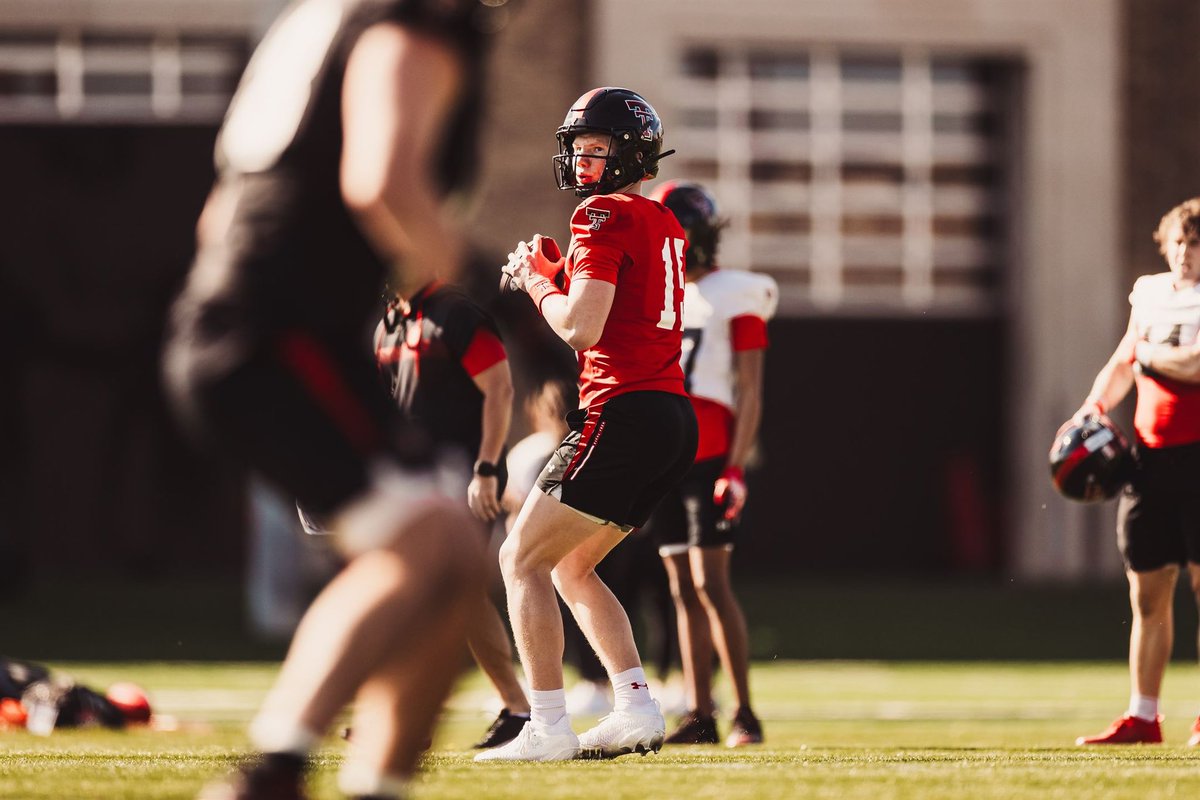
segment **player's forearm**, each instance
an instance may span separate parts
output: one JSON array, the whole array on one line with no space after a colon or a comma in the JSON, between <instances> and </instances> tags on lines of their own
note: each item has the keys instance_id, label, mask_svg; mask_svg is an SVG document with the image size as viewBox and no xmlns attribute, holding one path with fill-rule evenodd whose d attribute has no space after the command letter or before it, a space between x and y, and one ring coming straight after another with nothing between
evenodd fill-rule
<instances>
[{"instance_id":1,"label":"player's forearm","mask_svg":"<svg viewBox=\"0 0 1200 800\"><path fill-rule=\"evenodd\" d=\"M481 441L476 460L497 463L501 455L511 422L513 391L511 383L497 387L485 395L481 416L482 428Z\"/></svg>"},{"instance_id":2,"label":"player's forearm","mask_svg":"<svg viewBox=\"0 0 1200 800\"><path fill-rule=\"evenodd\" d=\"M760 427L762 406L760 393L753 393L748 397L738 399L735 413L734 428L727 465L744 469L752 451Z\"/></svg>"},{"instance_id":3,"label":"player's forearm","mask_svg":"<svg viewBox=\"0 0 1200 800\"><path fill-rule=\"evenodd\" d=\"M575 350L582 350L591 345L583 345L570 317L570 301L568 296L564 294L546 296L540 303L539 310L552 331L561 339Z\"/></svg>"},{"instance_id":4,"label":"player's forearm","mask_svg":"<svg viewBox=\"0 0 1200 800\"><path fill-rule=\"evenodd\" d=\"M762 412L762 388L765 353L763 349L735 351L733 361L735 380L734 424L728 465L744 468L752 450L758 434Z\"/></svg>"},{"instance_id":5,"label":"player's forearm","mask_svg":"<svg viewBox=\"0 0 1200 800\"><path fill-rule=\"evenodd\" d=\"M1185 383L1200 383L1200 350L1196 346L1176 347L1165 345L1153 345L1138 350L1138 361L1146 369L1155 374Z\"/></svg>"},{"instance_id":6,"label":"player's forearm","mask_svg":"<svg viewBox=\"0 0 1200 800\"><path fill-rule=\"evenodd\" d=\"M1100 403L1104 412L1108 412L1122 401L1133 387L1134 378L1131 365L1117 358L1112 358L1098 374L1089 393L1085 403Z\"/></svg>"}]
</instances>

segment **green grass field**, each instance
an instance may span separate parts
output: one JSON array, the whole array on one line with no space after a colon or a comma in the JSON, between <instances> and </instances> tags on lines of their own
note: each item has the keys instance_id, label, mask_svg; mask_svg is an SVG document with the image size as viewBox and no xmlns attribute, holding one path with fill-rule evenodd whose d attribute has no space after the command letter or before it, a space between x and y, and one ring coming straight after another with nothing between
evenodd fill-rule
<instances>
[{"instance_id":1,"label":"green grass field","mask_svg":"<svg viewBox=\"0 0 1200 800\"><path fill-rule=\"evenodd\" d=\"M758 663L752 677L767 735L766 745L734 751L719 747L668 747L657 755L554 765L474 765L468 747L489 721L484 682L476 673L466 677L452 700L414 795L418 798L511 800L690 798L725 800L760 798L1082 798L1179 798L1200 796L1200 751L1182 747L1200 705L1196 666L1175 662L1167 674L1166 745L1099 749L1075 748L1074 737L1101 729L1123 709L1128 687L1121 663L986 663L776 662ZM180 719L180 731L62 731L43 739L21 732L0 733L0 798L7 800L162 800L191 797L208 778L220 773L245 750L244 725L275 673L273 664L57 663L57 667L98 688L119 680L134 680L149 689L158 711ZM321 754L312 792L315 800L338 798L334 779L346 745L332 738Z\"/></svg>"}]
</instances>

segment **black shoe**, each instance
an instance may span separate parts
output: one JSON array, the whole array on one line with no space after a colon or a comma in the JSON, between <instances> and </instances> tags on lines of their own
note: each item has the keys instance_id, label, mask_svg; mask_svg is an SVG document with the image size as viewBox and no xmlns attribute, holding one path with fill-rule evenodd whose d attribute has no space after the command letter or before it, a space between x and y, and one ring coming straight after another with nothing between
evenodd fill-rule
<instances>
[{"instance_id":1,"label":"black shoe","mask_svg":"<svg viewBox=\"0 0 1200 800\"><path fill-rule=\"evenodd\" d=\"M761 724L749 707L744 706L739 708L734 718L730 734L726 741L726 745L731 748L762 743L764 739Z\"/></svg>"},{"instance_id":2,"label":"black shoe","mask_svg":"<svg viewBox=\"0 0 1200 800\"><path fill-rule=\"evenodd\" d=\"M473 745L474 749L484 749L493 748L506 743L515 738L529 720L528 716L513 715L506 707L500 713L479 742Z\"/></svg>"},{"instance_id":3,"label":"black shoe","mask_svg":"<svg viewBox=\"0 0 1200 800\"><path fill-rule=\"evenodd\" d=\"M703 715L696 711L690 711L680 722L676 729L664 739L664 744L715 744L719 742L715 718Z\"/></svg>"},{"instance_id":4,"label":"black shoe","mask_svg":"<svg viewBox=\"0 0 1200 800\"><path fill-rule=\"evenodd\" d=\"M226 780L203 788L198 800L308 800L304 790L304 774L306 763L301 757L289 754L264 754L244 763Z\"/></svg>"}]
</instances>

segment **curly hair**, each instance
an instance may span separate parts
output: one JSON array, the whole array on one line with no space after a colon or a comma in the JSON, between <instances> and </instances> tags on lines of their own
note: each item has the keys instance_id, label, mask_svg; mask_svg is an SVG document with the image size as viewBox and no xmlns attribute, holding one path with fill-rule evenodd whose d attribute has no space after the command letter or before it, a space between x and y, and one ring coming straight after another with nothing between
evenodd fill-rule
<instances>
[{"instance_id":1,"label":"curly hair","mask_svg":"<svg viewBox=\"0 0 1200 800\"><path fill-rule=\"evenodd\" d=\"M1200 197L1195 197L1181 203L1166 213L1161 219L1153 236L1154 241L1158 244L1160 252L1166 257L1167 240L1174 225L1179 224L1186 239L1191 240L1200 240Z\"/></svg>"}]
</instances>

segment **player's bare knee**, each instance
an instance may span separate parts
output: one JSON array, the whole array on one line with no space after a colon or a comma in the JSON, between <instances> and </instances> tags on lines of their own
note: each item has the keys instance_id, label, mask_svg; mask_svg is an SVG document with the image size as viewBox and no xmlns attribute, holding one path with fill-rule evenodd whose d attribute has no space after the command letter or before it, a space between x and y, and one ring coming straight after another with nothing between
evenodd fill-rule
<instances>
[{"instance_id":1,"label":"player's bare knee","mask_svg":"<svg viewBox=\"0 0 1200 800\"><path fill-rule=\"evenodd\" d=\"M720 576L714 576L702 571L698 574L693 573L692 580L697 593L707 605L716 606L727 605L733 596L729 582Z\"/></svg>"},{"instance_id":2,"label":"player's bare knee","mask_svg":"<svg viewBox=\"0 0 1200 800\"><path fill-rule=\"evenodd\" d=\"M677 605L685 602L689 600L689 597L695 597L695 591L689 576L682 574L677 571L674 571L669 574L669 591L673 599Z\"/></svg>"},{"instance_id":3,"label":"player's bare knee","mask_svg":"<svg viewBox=\"0 0 1200 800\"><path fill-rule=\"evenodd\" d=\"M594 568L581 566L565 560L554 567L551 571L551 579L557 591L565 598L569 598L577 594L580 587L585 583L592 580L598 580Z\"/></svg>"},{"instance_id":4,"label":"player's bare knee","mask_svg":"<svg viewBox=\"0 0 1200 800\"><path fill-rule=\"evenodd\" d=\"M498 557L502 575L506 583L516 577L518 573L518 551L519 547L514 537L510 536L502 544L499 550Z\"/></svg>"},{"instance_id":5,"label":"player's bare knee","mask_svg":"<svg viewBox=\"0 0 1200 800\"><path fill-rule=\"evenodd\" d=\"M1131 607L1135 616L1144 621L1156 621L1170 612L1170 601L1164 602L1162 596L1157 593L1136 592L1131 595Z\"/></svg>"},{"instance_id":6,"label":"player's bare knee","mask_svg":"<svg viewBox=\"0 0 1200 800\"><path fill-rule=\"evenodd\" d=\"M500 565L506 581L523 579L536 576L548 578L557 560L553 553L551 542L542 537L540 545L530 545L529 539L518 536L509 536L500 549Z\"/></svg>"}]
</instances>

